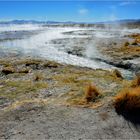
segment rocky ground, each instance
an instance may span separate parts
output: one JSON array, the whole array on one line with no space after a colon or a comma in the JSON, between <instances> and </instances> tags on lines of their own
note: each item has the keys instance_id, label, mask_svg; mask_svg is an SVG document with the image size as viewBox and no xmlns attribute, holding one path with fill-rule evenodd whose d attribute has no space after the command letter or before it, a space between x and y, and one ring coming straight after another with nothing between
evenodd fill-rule
<instances>
[{"instance_id":1,"label":"rocky ground","mask_svg":"<svg viewBox=\"0 0 140 140\"><path fill-rule=\"evenodd\" d=\"M42 31L40 30L36 31L6 31L0 32L0 42L7 41L7 40L10 41L19 39L23 39L31 37L33 35L34 35L38 34Z\"/></svg>"},{"instance_id":2,"label":"rocky ground","mask_svg":"<svg viewBox=\"0 0 140 140\"><path fill-rule=\"evenodd\" d=\"M140 68L140 63L136 63L135 64L135 59L138 62L137 59L139 59L140 55L140 34L135 34L135 33L133 34L125 35L123 39L123 40L119 41L122 43L118 44L117 42L112 43L111 47L107 47L107 46L102 49L100 49L102 54L104 54L106 57L106 59L99 59L97 60L105 62L107 63L121 68L128 69L135 72L136 73L138 73Z\"/></svg>"},{"instance_id":3,"label":"rocky ground","mask_svg":"<svg viewBox=\"0 0 140 140\"><path fill-rule=\"evenodd\" d=\"M0 60L0 71L1 69L0 80L0 139L131 139L140 138L140 131L139 124L135 124L132 120L128 120L123 116L117 114L113 106L113 98L122 88L130 86L131 82L120 77L115 72L99 69L95 70L87 68L83 68L69 65L60 64L55 62L44 60L29 58L20 58L14 57L12 58L4 58ZM94 83L101 93L94 101L89 102L85 101L85 87L91 83Z\"/></svg>"},{"instance_id":4,"label":"rocky ground","mask_svg":"<svg viewBox=\"0 0 140 140\"><path fill-rule=\"evenodd\" d=\"M76 55L83 57L87 57L91 59L104 62L110 65L112 65L116 67L125 69L138 73L140 68L139 58L140 56L140 34L138 33L122 32L122 33L119 31L108 31L108 29L106 33L106 30L100 34L94 30L82 30L84 31L79 30L77 31L65 32L65 34L72 35L80 35L84 37L82 38L75 38L75 42L73 39L73 41L75 45L71 44L70 46L66 51L71 54ZM57 40L56 43L59 43L62 48L61 44L70 44L69 42L72 40L68 39L59 39L61 40ZM87 51L87 46L91 46L91 48L89 48L89 51L91 51L92 55L89 55ZM92 47L95 47L94 52L92 52ZM88 34L88 38L83 36L87 36ZM106 36L104 35L105 33L106 35ZM135 62L136 60L136 64Z\"/></svg>"}]
</instances>

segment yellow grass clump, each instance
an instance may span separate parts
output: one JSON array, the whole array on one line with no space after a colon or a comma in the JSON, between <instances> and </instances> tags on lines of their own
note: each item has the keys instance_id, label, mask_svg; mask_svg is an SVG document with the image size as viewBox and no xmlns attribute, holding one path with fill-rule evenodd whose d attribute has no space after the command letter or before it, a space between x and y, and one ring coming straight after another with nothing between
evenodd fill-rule
<instances>
[{"instance_id":1,"label":"yellow grass clump","mask_svg":"<svg viewBox=\"0 0 140 140\"><path fill-rule=\"evenodd\" d=\"M96 97L100 95L100 93L98 89L97 89L95 85L91 84L90 84L86 87L85 94L85 98L87 101L88 102L95 100Z\"/></svg>"},{"instance_id":2,"label":"yellow grass clump","mask_svg":"<svg viewBox=\"0 0 140 140\"><path fill-rule=\"evenodd\" d=\"M140 76L136 76L134 79L133 81L132 79L131 86L132 87L136 87L140 86Z\"/></svg>"},{"instance_id":3,"label":"yellow grass clump","mask_svg":"<svg viewBox=\"0 0 140 140\"><path fill-rule=\"evenodd\" d=\"M139 110L140 112L140 87L136 87L134 88L124 89L115 97L114 104L115 108L117 112L122 112L122 111L126 112L137 111Z\"/></svg>"}]
</instances>

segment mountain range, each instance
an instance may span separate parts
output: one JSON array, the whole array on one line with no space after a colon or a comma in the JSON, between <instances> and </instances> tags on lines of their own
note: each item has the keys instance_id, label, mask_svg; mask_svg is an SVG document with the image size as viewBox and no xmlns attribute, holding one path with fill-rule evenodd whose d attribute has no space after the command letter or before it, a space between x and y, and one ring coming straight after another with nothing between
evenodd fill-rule
<instances>
[{"instance_id":1,"label":"mountain range","mask_svg":"<svg viewBox=\"0 0 140 140\"><path fill-rule=\"evenodd\" d=\"M103 24L118 23L122 24L129 23L140 23L140 19L126 19L124 20L118 20L112 21L98 22L91 22L93 23L89 22L78 22L68 21L64 22L54 21L44 21L30 20L19 20L5 21L0 21L0 24Z\"/></svg>"}]
</instances>

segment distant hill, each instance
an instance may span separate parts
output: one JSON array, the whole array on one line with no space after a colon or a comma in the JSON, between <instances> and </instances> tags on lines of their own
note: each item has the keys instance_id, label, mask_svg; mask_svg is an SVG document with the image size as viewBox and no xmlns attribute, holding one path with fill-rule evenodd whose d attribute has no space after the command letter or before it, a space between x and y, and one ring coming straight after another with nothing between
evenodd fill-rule
<instances>
[{"instance_id":1,"label":"distant hill","mask_svg":"<svg viewBox=\"0 0 140 140\"><path fill-rule=\"evenodd\" d=\"M129 23L140 23L140 19L126 19L122 20L119 20L111 21L97 22L95 22L101 24L105 24L118 23L122 24Z\"/></svg>"},{"instance_id":2,"label":"distant hill","mask_svg":"<svg viewBox=\"0 0 140 140\"><path fill-rule=\"evenodd\" d=\"M14 20L10 21L1 21L0 24L58 24L63 23L67 24L65 23L72 24L77 22L70 22L72 21L65 22L51 21L44 21L30 20Z\"/></svg>"},{"instance_id":3,"label":"distant hill","mask_svg":"<svg viewBox=\"0 0 140 140\"><path fill-rule=\"evenodd\" d=\"M30 20L19 20L5 21L0 21L0 24L113 24L117 23L122 24L132 24L130 23L135 24L140 24L140 19L126 19L124 20L109 21L101 22L78 22L68 21L64 22L54 21L44 21Z\"/></svg>"}]
</instances>

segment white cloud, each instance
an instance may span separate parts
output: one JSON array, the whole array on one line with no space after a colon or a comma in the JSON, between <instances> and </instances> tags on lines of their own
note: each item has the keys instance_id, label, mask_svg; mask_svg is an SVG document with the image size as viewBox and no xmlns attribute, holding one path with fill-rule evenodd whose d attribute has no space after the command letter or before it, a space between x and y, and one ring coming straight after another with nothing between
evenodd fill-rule
<instances>
[{"instance_id":1,"label":"white cloud","mask_svg":"<svg viewBox=\"0 0 140 140\"><path fill-rule=\"evenodd\" d=\"M77 12L81 15L85 15L90 11L87 9L81 9Z\"/></svg>"},{"instance_id":2,"label":"white cloud","mask_svg":"<svg viewBox=\"0 0 140 140\"><path fill-rule=\"evenodd\" d=\"M118 5L122 6L131 5L131 4L135 4L135 2L129 1L124 1L126 2L122 2Z\"/></svg>"}]
</instances>

